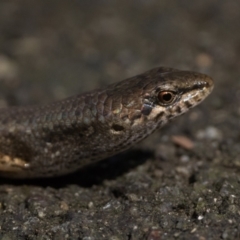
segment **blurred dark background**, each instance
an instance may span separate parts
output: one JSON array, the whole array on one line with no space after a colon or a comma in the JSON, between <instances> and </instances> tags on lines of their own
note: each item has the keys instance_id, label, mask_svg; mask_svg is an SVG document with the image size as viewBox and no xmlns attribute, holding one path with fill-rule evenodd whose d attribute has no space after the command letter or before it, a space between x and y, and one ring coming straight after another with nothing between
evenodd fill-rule
<instances>
[{"instance_id":1,"label":"blurred dark background","mask_svg":"<svg viewBox=\"0 0 240 240\"><path fill-rule=\"evenodd\" d=\"M229 68L239 67L239 60L235 61L239 51L238 19L240 14L238 1L207 1L163 1L150 0L146 1L106 1L72 1L46 0L38 1L24 0L20 2L16 0L0 0L0 78L8 83L12 89L21 87L14 95L16 103L23 104L45 102L81 92L111 82L120 80L159 65L170 66L183 69L197 70L216 75L219 82L219 76L223 70L219 65L224 64Z\"/></svg>"}]
</instances>

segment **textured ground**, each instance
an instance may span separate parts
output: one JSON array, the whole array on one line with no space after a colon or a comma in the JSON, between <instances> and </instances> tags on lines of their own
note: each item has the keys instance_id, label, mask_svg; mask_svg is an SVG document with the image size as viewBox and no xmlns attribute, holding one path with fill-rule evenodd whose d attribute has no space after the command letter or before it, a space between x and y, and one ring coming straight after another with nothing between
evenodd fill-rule
<instances>
[{"instance_id":1,"label":"textured ground","mask_svg":"<svg viewBox=\"0 0 240 240\"><path fill-rule=\"evenodd\" d=\"M214 0L192 1L151 0L127 1L94 0L82 1L45 0L37 1L0 0L0 107L44 103L117 81L160 65L204 72L215 78L215 89L211 96L201 105L170 124L157 133L128 152L86 168L72 175L60 178L29 181L13 181L0 178L0 239L8 240L13 239L70 239L99 240L103 239L122 240L145 239L149 240L166 239L240 239L240 144L240 104L240 2L235 0L221 1ZM175 144L172 137L177 135L182 135L192 140L195 145L193 149L189 150Z\"/></svg>"}]
</instances>

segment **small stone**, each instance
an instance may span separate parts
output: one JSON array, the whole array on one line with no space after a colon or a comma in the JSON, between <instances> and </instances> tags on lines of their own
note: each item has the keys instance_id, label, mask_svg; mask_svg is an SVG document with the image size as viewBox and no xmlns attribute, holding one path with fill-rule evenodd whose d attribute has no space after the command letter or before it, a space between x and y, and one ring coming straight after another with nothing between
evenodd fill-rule
<instances>
[{"instance_id":1,"label":"small stone","mask_svg":"<svg viewBox=\"0 0 240 240\"><path fill-rule=\"evenodd\" d=\"M218 129L216 127L210 126L205 129L206 130L201 130L197 132L196 137L201 140L204 139L217 140L221 140L222 138L222 132Z\"/></svg>"},{"instance_id":2,"label":"small stone","mask_svg":"<svg viewBox=\"0 0 240 240\"><path fill-rule=\"evenodd\" d=\"M60 208L63 210L67 211L69 208L68 204L64 201L62 201L60 205Z\"/></svg>"},{"instance_id":3,"label":"small stone","mask_svg":"<svg viewBox=\"0 0 240 240\"><path fill-rule=\"evenodd\" d=\"M173 142L177 145L178 145L183 148L189 150L193 149L194 148L194 144L192 140L191 140L185 136L176 135L171 137L172 141Z\"/></svg>"},{"instance_id":4,"label":"small stone","mask_svg":"<svg viewBox=\"0 0 240 240\"><path fill-rule=\"evenodd\" d=\"M202 53L198 55L196 59L196 63L200 68L204 68L211 67L213 63L213 60L211 56L205 53Z\"/></svg>"},{"instance_id":5,"label":"small stone","mask_svg":"<svg viewBox=\"0 0 240 240\"><path fill-rule=\"evenodd\" d=\"M18 73L17 65L11 60L5 56L4 55L0 55L0 79L9 80L16 78L16 77Z\"/></svg>"}]
</instances>

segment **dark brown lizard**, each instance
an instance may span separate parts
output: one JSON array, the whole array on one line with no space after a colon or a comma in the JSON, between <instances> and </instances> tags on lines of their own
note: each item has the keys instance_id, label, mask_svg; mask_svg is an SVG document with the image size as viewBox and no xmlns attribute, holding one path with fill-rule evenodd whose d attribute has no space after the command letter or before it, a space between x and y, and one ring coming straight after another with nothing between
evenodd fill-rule
<instances>
[{"instance_id":1,"label":"dark brown lizard","mask_svg":"<svg viewBox=\"0 0 240 240\"><path fill-rule=\"evenodd\" d=\"M160 67L111 85L105 88L89 92L47 105L32 107L13 107L0 110L0 174L9 177L22 178L45 177L61 175L74 171L85 165L108 157L124 150L143 139L172 119L197 105L209 95L213 88L213 80L205 74Z\"/></svg>"}]
</instances>

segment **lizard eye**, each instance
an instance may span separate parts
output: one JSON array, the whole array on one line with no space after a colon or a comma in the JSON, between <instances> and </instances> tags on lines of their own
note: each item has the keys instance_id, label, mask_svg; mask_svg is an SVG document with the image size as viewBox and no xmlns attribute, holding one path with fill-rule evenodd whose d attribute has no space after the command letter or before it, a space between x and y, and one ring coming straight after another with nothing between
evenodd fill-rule
<instances>
[{"instance_id":1,"label":"lizard eye","mask_svg":"<svg viewBox=\"0 0 240 240\"><path fill-rule=\"evenodd\" d=\"M172 104L176 98L176 92L170 91L161 91L158 95L158 99L160 103L160 104L167 105Z\"/></svg>"}]
</instances>

